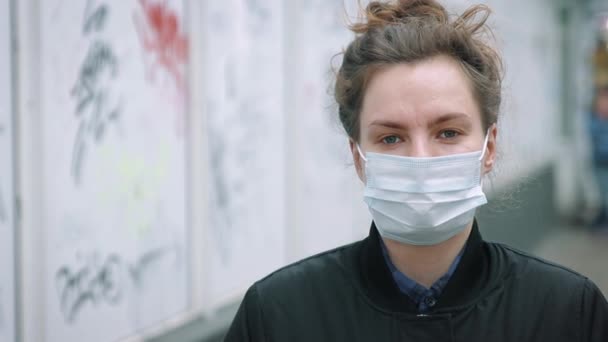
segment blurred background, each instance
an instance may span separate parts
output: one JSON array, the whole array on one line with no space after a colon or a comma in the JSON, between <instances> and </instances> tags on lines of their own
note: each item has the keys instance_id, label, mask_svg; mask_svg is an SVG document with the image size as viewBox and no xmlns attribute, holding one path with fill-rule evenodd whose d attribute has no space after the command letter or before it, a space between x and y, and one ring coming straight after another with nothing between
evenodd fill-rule
<instances>
[{"instance_id":1,"label":"blurred background","mask_svg":"<svg viewBox=\"0 0 608 342\"><path fill-rule=\"evenodd\" d=\"M229 326L245 290L257 279L288 263L366 237L371 219L362 200L362 188L352 165L346 137L339 125L331 95L333 68L340 66L340 53L353 37L346 24L357 19L357 0L80 0L0 0L0 341L219 341ZM499 118L499 165L483 186L491 202L477 212L482 234L486 240L502 242L567 266L591 278L608 294L608 210L608 3L604 0L481 0L494 10L488 24L494 29L494 43L505 60L504 103ZM478 0L443 0L450 12L459 13Z\"/></svg>"}]
</instances>

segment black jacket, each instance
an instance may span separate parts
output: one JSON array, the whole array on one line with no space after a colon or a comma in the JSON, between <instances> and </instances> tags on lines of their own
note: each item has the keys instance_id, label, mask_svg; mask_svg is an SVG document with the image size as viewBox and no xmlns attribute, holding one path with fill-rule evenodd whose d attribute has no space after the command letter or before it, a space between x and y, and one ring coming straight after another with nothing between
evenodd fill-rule
<instances>
[{"instance_id":1,"label":"black jacket","mask_svg":"<svg viewBox=\"0 0 608 342\"><path fill-rule=\"evenodd\" d=\"M593 282L575 272L500 244L483 241L475 223L458 267L436 303L426 315L419 314L414 303L397 288L383 258L378 233L373 224L369 236L364 240L308 258L278 270L249 288L224 341L283 341L287 342L346 341L453 341L524 342L528 341L567 342L581 341L608 342L608 303Z\"/></svg>"}]
</instances>

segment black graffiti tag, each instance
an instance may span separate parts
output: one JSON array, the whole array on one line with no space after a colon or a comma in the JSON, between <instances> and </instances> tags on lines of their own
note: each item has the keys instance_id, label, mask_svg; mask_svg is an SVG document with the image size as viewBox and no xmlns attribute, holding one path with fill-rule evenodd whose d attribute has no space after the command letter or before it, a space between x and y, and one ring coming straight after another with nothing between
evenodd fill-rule
<instances>
[{"instance_id":1,"label":"black graffiti tag","mask_svg":"<svg viewBox=\"0 0 608 342\"><path fill-rule=\"evenodd\" d=\"M145 288L144 275L159 261L168 254L177 252L176 248L155 248L143 254L133 263L127 263L118 254L110 254L100 263L99 253L95 252L91 254L80 267L73 268L66 265L59 268L55 274L55 279L60 307L66 321L71 324L87 304L94 306L104 303L110 305L119 305L125 294L130 284L135 290Z\"/></svg>"},{"instance_id":2,"label":"black graffiti tag","mask_svg":"<svg viewBox=\"0 0 608 342\"><path fill-rule=\"evenodd\" d=\"M78 129L73 146L71 171L75 184L80 184L83 165L90 143L98 143L102 140L108 124L118 119L121 109L120 101L113 100L111 96L111 81L117 77L119 71L117 58L109 43L100 37L98 33L102 32L108 19L109 9L104 3L91 10L92 2L88 1L85 11L85 18L82 30L84 36L90 38L91 43L84 60L80 67L77 79L71 91L71 95L75 100L75 113L79 121Z\"/></svg>"},{"instance_id":3,"label":"black graffiti tag","mask_svg":"<svg viewBox=\"0 0 608 342\"><path fill-rule=\"evenodd\" d=\"M104 301L109 304L115 304L119 302L122 292L122 286L120 277L121 261L117 256L111 256L106 259L102 265L97 265L95 256L86 266L74 271L65 265L56 272L55 279L59 294L59 298L62 312L65 318L68 322L72 322L84 305L88 303L95 304Z\"/></svg>"}]
</instances>

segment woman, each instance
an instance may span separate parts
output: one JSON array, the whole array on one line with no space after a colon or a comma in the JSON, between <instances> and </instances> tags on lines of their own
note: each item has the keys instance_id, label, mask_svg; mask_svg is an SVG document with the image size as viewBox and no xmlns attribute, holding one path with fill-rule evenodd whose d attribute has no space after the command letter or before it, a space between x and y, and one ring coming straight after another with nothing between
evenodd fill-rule
<instances>
[{"instance_id":1,"label":"woman","mask_svg":"<svg viewBox=\"0 0 608 342\"><path fill-rule=\"evenodd\" d=\"M481 178L493 168L496 154L497 118L501 96L500 57L480 38L489 12L484 6L473 7L452 21L441 5L431 0L402 0L397 3L371 2L366 9L366 21L351 26L358 35L348 47L337 75L335 90L341 122L350 138L350 146L357 173L366 186L364 196L373 218L369 236L364 240L317 255L288 266L255 283L248 291L227 336L227 341L608 341L608 304L596 286L579 274L500 244L485 242L481 237L474 217L475 209L487 202L481 187Z\"/></svg>"}]
</instances>

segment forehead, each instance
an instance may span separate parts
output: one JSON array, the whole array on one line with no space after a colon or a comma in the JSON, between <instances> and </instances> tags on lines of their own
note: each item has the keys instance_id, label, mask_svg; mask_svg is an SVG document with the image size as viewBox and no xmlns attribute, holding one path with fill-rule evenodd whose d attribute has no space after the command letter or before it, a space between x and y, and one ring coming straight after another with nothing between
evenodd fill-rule
<instances>
[{"instance_id":1,"label":"forehead","mask_svg":"<svg viewBox=\"0 0 608 342\"><path fill-rule=\"evenodd\" d=\"M361 120L362 126L380 118L399 121L406 124L422 124L447 113L463 113L481 124L481 116L476 102L474 98L470 81L463 71L460 65L452 58L445 56L438 56L414 63L392 65L378 70L371 78L365 92L361 114Z\"/></svg>"}]
</instances>

